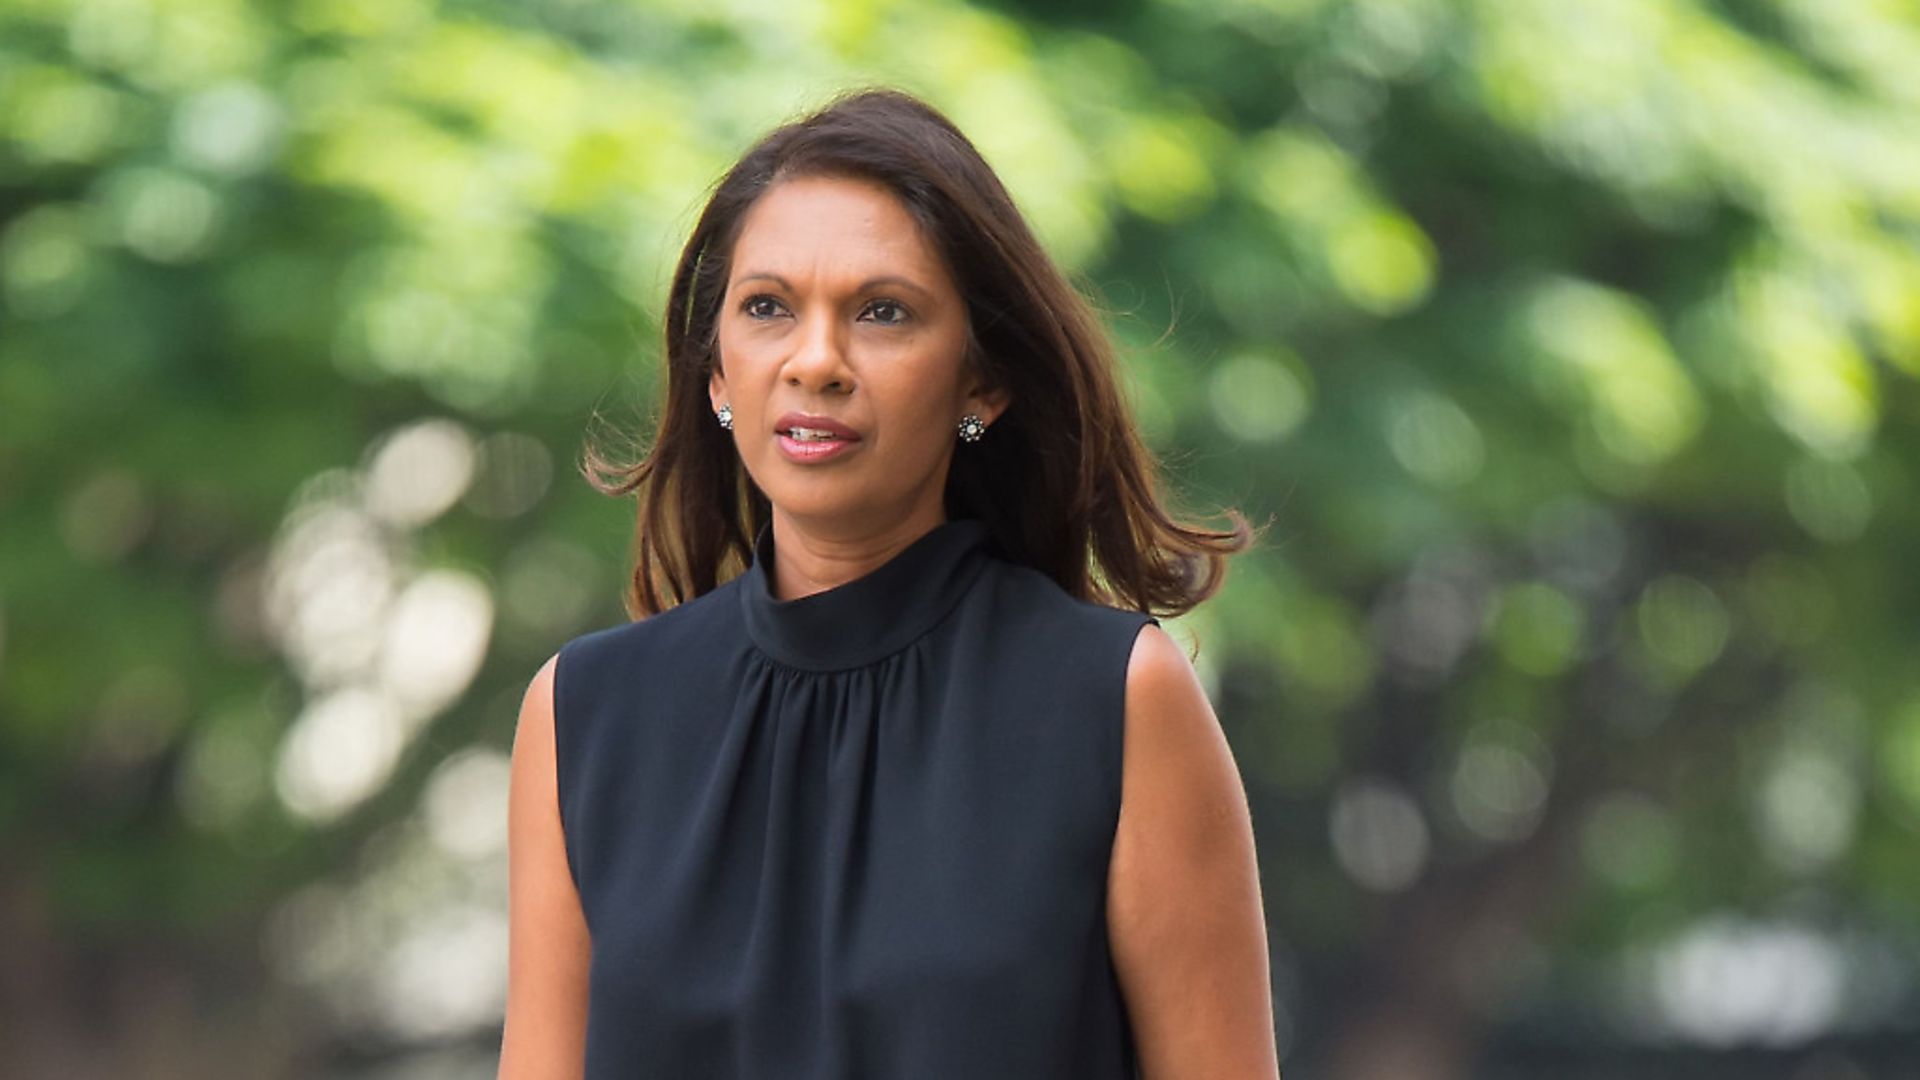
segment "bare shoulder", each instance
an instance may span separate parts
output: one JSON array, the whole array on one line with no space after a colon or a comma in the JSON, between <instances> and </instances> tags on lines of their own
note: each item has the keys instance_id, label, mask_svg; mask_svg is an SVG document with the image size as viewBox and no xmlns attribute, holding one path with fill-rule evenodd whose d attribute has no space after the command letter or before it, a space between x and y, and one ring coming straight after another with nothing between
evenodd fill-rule
<instances>
[{"instance_id":1,"label":"bare shoulder","mask_svg":"<svg viewBox=\"0 0 1920 1080\"><path fill-rule=\"evenodd\" d=\"M550 727L552 722L554 685L560 653L556 652L543 662L533 676L523 697L520 720L524 725L530 713Z\"/></svg>"},{"instance_id":2,"label":"bare shoulder","mask_svg":"<svg viewBox=\"0 0 1920 1080\"><path fill-rule=\"evenodd\" d=\"M1139 812L1126 825L1138 831L1172 830L1196 833L1182 838L1191 842L1230 839L1215 831L1221 826L1244 825L1248 809L1241 778L1228 742L1196 670L1181 644L1158 624L1143 626L1133 645L1126 676L1125 743L1122 814L1125 821L1128 801Z\"/></svg>"},{"instance_id":3,"label":"bare shoulder","mask_svg":"<svg viewBox=\"0 0 1920 1080\"><path fill-rule=\"evenodd\" d=\"M1144 625L1134 640L1127 670L1127 693L1130 721L1136 712L1132 707L1136 704L1154 705L1185 704L1190 713L1196 705L1205 707L1210 722L1213 718L1210 705L1191 661L1182 646L1159 624ZM1151 714L1157 710L1149 708L1138 711Z\"/></svg>"},{"instance_id":4,"label":"bare shoulder","mask_svg":"<svg viewBox=\"0 0 1920 1080\"><path fill-rule=\"evenodd\" d=\"M1158 625L1147 625L1136 638L1127 671L1122 802L1109 872L1108 919L1111 951L1130 1014L1146 1080L1179 1080L1186 1077L1274 1078L1278 1073L1263 906L1247 797L1232 751L1193 665L1179 643Z\"/></svg>"},{"instance_id":5,"label":"bare shoulder","mask_svg":"<svg viewBox=\"0 0 1920 1080\"><path fill-rule=\"evenodd\" d=\"M557 794L554 772L556 755L555 708L555 684L559 653L554 653L536 670L523 695L515 727L511 760L513 774L523 794L532 794L527 789L552 783Z\"/></svg>"}]
</instances>

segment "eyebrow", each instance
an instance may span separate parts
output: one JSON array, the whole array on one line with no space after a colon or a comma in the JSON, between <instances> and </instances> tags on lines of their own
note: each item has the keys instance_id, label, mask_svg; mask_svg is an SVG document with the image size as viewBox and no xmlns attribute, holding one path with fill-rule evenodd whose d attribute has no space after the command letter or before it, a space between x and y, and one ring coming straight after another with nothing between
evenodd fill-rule
<instances>
[{"instance_id":1,"label":"eyebrow","mask_svg":"<svg viewBox=\"0 0 1920 1080\"><path fill-rule=\"evenodd\" d=\"M931 290L910 279L896 275L880 275L868 279L860 284L855 291L865 291L879 285L894 285L918 292L925 296L932 296ZM736 285L758 279L771 280L790 292L797 291L790 282L779 274L768 271L755 271L743 275L735 281Z\"/></svg>"}]
</instances>

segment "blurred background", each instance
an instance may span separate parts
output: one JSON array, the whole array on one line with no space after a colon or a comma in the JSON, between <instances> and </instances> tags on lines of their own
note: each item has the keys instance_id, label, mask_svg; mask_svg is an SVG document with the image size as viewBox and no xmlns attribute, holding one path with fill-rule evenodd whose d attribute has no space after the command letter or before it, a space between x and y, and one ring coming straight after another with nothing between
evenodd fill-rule
<instances>
[{"instance_id":1,"label":"blurred background","mask_svg":"<svg viewBox=\"0 0 1920 1080\"><path fill-rule=\"evenodd\" d=\"M924 94L968 131L1122 339L1133 404L1190 517L1232 505L1273 526L1216 600L1182 620L1253 798L1273 952L1275 1011L1287 1080L1727 1076L1816 1080L1920 1076L1920 528L1920 4L1906 0L1144 0L969 4L957 0L7 0L0 4L0 1076L491 1078L504 1006L506 758L526 681L565 639L619 621L633 506L594 494L577 471L584 438L638 447L660 385L658 317L670 267L707 187L755 135L851 85L881 80Z\"/></svg>"}]
</instances>

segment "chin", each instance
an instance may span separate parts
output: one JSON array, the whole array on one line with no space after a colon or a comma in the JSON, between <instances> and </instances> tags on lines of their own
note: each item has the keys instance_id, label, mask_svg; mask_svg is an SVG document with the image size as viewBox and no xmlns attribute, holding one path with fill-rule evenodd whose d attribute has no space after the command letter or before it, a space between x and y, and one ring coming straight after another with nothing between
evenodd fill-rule
<instances>
[{"instance_id":1,"label":"chin","mask_svg":"<svg viewBox=\"0 0 1920 1080\"><path fill-rule=\"evenodd\" d=\"M856 517L873 509L870 494L839 478L823 479L813 482L786 482L769 487L762 484L761 489L772 504L788 517L811 520L845 520Z\"/></svg>"}]
</instances>

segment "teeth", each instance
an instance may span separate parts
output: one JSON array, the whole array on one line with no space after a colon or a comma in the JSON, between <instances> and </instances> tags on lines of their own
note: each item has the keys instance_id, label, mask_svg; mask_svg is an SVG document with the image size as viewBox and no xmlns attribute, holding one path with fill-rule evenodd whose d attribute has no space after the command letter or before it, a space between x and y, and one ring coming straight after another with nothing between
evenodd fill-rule
<instances>
[{"instance_id":1,"label":"teeth","mask_svg":"<svg viewBox=\"0 0 1920 1080\"><path fill-rule=\"evenodd\" d=\"M797 426L790 429L789 434L792 438L802 441L813 441L828 440L838 438L837 434L823 429L811 429Z\"/></svg>"}]
</instances>

